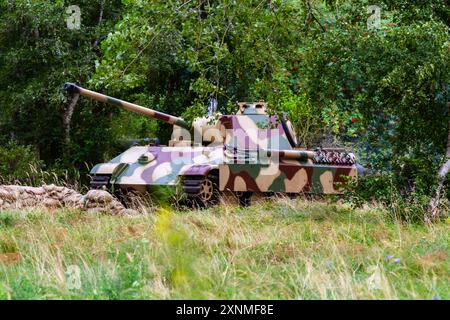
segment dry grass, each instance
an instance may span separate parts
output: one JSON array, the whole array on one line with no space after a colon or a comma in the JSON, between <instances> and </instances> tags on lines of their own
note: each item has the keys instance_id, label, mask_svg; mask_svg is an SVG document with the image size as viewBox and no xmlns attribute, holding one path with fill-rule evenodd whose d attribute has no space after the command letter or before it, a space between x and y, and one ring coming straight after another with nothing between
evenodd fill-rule
<instances>
[{"instance_id":1,"label":"dry grass","mask_svg":"<svg viewBox=\"0 0 450 320\"><path fill-rule=\"evenodd\" d=\"M390 222L382 209L353 210L343 205L279 198L271 201L260 201L248 208L240 208L229 202L205 211L190 211L182 212L172 209L145 208L148 214L132 218L90 215L76 211L34 212L0 212L0 299L173 299L178 298L267 299L415 299L450 298L449 224L444 222L430 226Z\"/></svg>"}]
</instances>

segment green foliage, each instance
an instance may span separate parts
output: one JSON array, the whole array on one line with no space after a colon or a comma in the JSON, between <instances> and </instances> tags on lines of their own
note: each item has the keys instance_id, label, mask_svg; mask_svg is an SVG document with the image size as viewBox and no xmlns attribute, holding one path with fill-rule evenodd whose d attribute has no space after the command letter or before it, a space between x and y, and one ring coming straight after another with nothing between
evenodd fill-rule
<instances>
[{"instance_id":1,"label":"green foliage","mask_svg":"<svg viewBox=\"0 0 450 320\"><path fill-rule=\"evenodd\" d=\"M424 214L429 198L419 193L404 193L402 198L402 191L398 187L398 182L395 175L391 173L386 173L381 175L363 176L358 178L358 181L352 181L346 191L344 196L347 201L356 207L363 207L363 205L368 203L373 204L375 201L387 208L389 218L394 221L424 222Z\"/></svg>"},{"instance_id":2,"label":"green foliage","mask_svg":"<svg viewBox=\"0 0 450 320\"><path fill-rule=\"evenodd\" d=\"M396 177L393 182L397 190L414 192L422 195L431 193L437 169L445 152L450 121L448 88L450 69L448 53L450 47L448 25L435 16L434 11L405 1L399 6L379 4L385 12L383 18L391 17L390 22L383 21L383 29L374 31L367 30L365 6L344 6L337 12L330 12L335 17L323 21L324 32L316 35L311 45L298 50L288 81L294 84L310 98L316 109L322 110L321 119L344 141L352 143L360 162L383 174L389 172ZM411 7L429 12L429 16L420 14L418 19L412 19L410 13ZM440 2L436 7L443 8Z\"/></svg>"},{"instance_id":3,"label":"green foliage","mask_svg":"<svg viewBox=\"0 0 450 320\"><path fill-rule=\"evenodd\" d=\"M118 141L128 138L158 137L164 143L169 139L171 130L169 125L84 99L79 100L70 123L70 133L65 123L69 101L60 88L65 81L79 82L102 92L174 115L182 115L188 122L205 113L209 99L216 99L221 113L231 113L236 101L267 100L273 113L287 112L294 124L301 145L314 148L316 144L314 137L319 134L333 134L355 151L359 162L387 178L402 197L430 195L435 185L435 172L443 159L449 127L449 10L446 1L377 1L381 11L381 30L367 30L369 1L247 1L222 0L212 1L197 0L184 2L123 0L78 1L82 14L82 30L69 30L65 25L67 1L47 1L8 0L0 3L0 143L5 146L11 139L37 150L37 160L51 167L82 169L111 158L121 151ZM379 183L378 187L388 191L389 186Z\"/></svg>"},{"instance_id":4,"label":"green foliage","mask_svg":"<svg viewBox=\"0 0 450 320\"><path fill-rule=\"evenodd\" d=\"M19 184L33 186L40 186L44 184L51 184L66 185L76 189L82 188L81 184L85 183L87 178L78 170L73 168L67 169L63 167L60 163L56 163L49 169L42 160L39 160L37 151L32 147L19 145L13 141L4 146L0 146L0 184Z\"/></svg>"},{"instance_id":5,"label":"green foliage","mask_svg":"<svg viewBox=\"0 0 450 320\"><path fill-rule=\"evenodd\" d=\"M276 106L276 109L287 113L288 118L291 120L294 126L300 146L312 147L311 142L316 134L318 134L322 126L318 112L309 99L306 94L302 93L295 94L289 89L285 92L279 92L277 89L277 98L270 104ZM269 99L274 98L272 94Z\"/></svg>"},{"instance_id":6,"label":"green foliage","mask_svg":"<svg viewBox=\"0 0 450 320\"><path fill-rule=\"evenodd\" d=\"M18 221L20 221L20 219L18 216L17 212L13 212L4 211L0 212L0 228L5 227L11 227L15 226ZM0 240L0 253L9 252L14 252L17 250L15 246L11 242L7 241L3 241L3 238L1 242Z\"/></svg>"},{"instance_id":7,"label":"green foliage","mask_svg":"<svg viewBox=\"0 0 450 320\"><path fill-rule=\"evenodd\" d=\"M8 181L12 181L14 179L20 180L25 178L29 175L26 174L30 171L30 165L34 169L38 170L42 168L43 164L38 158L37 152L33 148L29 146L22 146L18 145L14 142L11 142L5 146L0 146L0 183L4 183Z\"/></svg>"},{"instance_id":8,"label":"green foliage","mask_svg":"<svg viewBox=\"0 0 450 320\"><path fill-rule=\"evenodd\" d=\"M252 100L266 97L257 97L252 90L254 83L263 79L268 81L276 70L282 66L288 53L300 40L300 35L292 22L298 15L298 5L293 1L286 2L274 1L269 5L255 1L247 1L239 4L234 1L224 0L214 4L209 4L203 1L193 1L183 4L164 1L154 1L143 3L139 1L127 1L123 20L116 25L115 29L102 44L104 54L92 82L98 87L107 85L117 92L144 91L151 96L165 95L165 104L160 106L160 110L170 113L182 114L190 118L206 114L206 100L213 97L218 99L220 111L225 111L229 101L237 101Z\"/></svg>"},{"instance_id":9,"label":"green foliage","mask_svg":"<svg viewBox=\"0 0 450 320\"><path fill-rule=\"evenodd\" d=\"M77 5L81 8L82 18L81 30L71 30L66 27L66 9L71 3L63 1L46 1L8 0L0 2L0 99L2 111L0 113L0 143L5 143L12 135L20 144L36 146L40 158L50 165L59 159L64 159L65 164L83 167L85 161L99 162L109 146L108 141L110 122L104 107L80 100L73 116L70 135L71 141L67 146L62 120L69 102L62 91L62 85L67 81L85 83L94 69L94 62L101 53L97 44L110 27L120 5L120 1L78 1ZM99 23L100 12L103 20ZM99 146L98 141L106 142Z\"/></svg>"}]
</instances>

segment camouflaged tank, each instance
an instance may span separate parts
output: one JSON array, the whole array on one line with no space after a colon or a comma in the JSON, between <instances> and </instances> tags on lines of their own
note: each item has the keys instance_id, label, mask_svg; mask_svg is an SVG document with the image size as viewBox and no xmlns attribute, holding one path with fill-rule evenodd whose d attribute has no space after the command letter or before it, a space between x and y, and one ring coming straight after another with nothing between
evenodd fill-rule
<instances>
[{"instance_id":1,"label":"camouflaged tank","mask_svg":"<svg viewBox=\"0 0 450 320\"><path fill-rule=\"evenodd\" d=\"M241 204L248 204L252 193L291 193L338 194L349 177L356 177L358 172L354 155L341 150L309 150L298 148L295 133L291 122L285 117L269 116L266 112L266 104L262 102L252 103L239 103L239 111L233 115L216 115L196 119L192 124L186 123L183 119L85 89L72 83L66 83L64 88L70 92L75 93L172 124L173 128L171 139L167 145L152 144L132 147L108 162L96 165L91 171L92 178L91 188L97 189L101 188L127 190L142 192L148 191L151 186L160 185L181 186L188 199L204 206L216 203L220 193L226 191L234 192L239 198Z\"/></svg>"}]
</instances>

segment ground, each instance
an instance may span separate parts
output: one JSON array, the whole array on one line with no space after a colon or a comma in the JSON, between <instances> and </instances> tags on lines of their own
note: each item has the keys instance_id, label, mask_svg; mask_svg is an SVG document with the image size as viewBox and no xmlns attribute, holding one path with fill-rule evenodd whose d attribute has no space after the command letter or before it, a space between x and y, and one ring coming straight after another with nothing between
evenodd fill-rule
<instances>
[{"instance_id":1,"label":"ground","mask_svg":"<svg viewBox=\"0 0 450 320\"><path fill-rule=\"evenodd\" d=\"M353 209L345 205L284 198L258 203L246 209L228 204L201 211L180 211L173 209L148 209L149 214L132 217L124 217L94 214L73 210L17 212L11 211L0 212L0 299L258 299L450 299L450 237L448 220L430 226L396 222L390 218L385 210L377 208Z\"/></svg>"}]
</instances>

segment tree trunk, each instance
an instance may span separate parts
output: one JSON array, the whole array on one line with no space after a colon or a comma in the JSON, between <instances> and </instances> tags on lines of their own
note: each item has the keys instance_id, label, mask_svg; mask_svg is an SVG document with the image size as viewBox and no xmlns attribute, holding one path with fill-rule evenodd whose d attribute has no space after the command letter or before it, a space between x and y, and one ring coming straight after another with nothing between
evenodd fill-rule
<instances>
[{"instance_id":1,"label":"tree trunk","mask_svg":"<svg viewBox=\"0 0 450 320\"><path fill-rule=\"evenodd\" d=\"M446 160L444 164L440 168L438 174L438 186L434 193L434 194L430 201L428 205L427 211L424 218L426 223L430 223L437 220L439 217L439 205L441 194L443 190L445 180L447 175L450 170L450 128L448 134L446 156Z\"/></svg>"},{"instance_id":2,"label":"tree trunk","mask_svg":"<svg viewBox=\"0 0 450 320\"><path fill-rule=\"evenodd\" d=\"M308 20L308 24L311 20L310 18L311 18L318 23L318 24L321 28L323 32L326 32L326 27L323 26L319 20L315 15L313 11L313 8L309 0L307 1L306 2L308 12L306 16L305 23L305 25Z\"/></svg>"},{"instance_id":3,"label":"tree trunk","mask_svg":"<svg viewBox=\"0 0 450 320\"><path fill-rule=\"evenodd\" d=\"M103 16L104 12L105 1L103 0L100 5L100 9L98 21L98 25L100 25L101 24L103 20ZM96 39L94 42L94 47L98 46L100 42L100 39Z\"/></svg>"},{"instance_id":4,"label":"tree trunk","mask_svg":"<svg viewBox=\"0 0 450 320\"><path fill-rule=\"evenodd\" d=\"M79 94L74 94L71 98L69 105L65 111L63 117L63 125L65 136L65 143L68 144L70 143L70 131L71 121L74 111L77 102L79 98Z\"/></svg>"}]
</instances>

